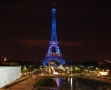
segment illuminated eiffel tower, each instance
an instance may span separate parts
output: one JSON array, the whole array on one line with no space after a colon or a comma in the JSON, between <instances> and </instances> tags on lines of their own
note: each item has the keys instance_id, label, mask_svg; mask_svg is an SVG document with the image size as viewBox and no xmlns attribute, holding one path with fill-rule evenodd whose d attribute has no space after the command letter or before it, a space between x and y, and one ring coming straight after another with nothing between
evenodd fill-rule
<instances>
[{"instance_id":1,"label":"illuminated eiffel tower","mask_svg":"<svg viewBox=\"0 0 111 90\"><path fill-rule=\"evenodd\" d=\"M44 67L49 61L50 61L54 60L58 62L63 65L64 63L65 65L65 62L62 57L62 54L60 52L57 39L56 28L56 9L54 8L52 8L52 26L51 39L49 44L49 48L45 58L42 64L43 64ZM55 51L56 52L53 52L53 48Z\"/></svg>"}]
</instances>

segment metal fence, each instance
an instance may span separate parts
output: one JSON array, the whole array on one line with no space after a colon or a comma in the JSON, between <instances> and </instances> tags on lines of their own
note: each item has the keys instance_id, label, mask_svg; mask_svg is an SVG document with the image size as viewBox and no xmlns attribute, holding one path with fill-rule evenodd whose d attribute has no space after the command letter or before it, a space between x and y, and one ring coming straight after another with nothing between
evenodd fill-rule
<instances>
[{"instance_id":1,"label":"metal fence","mask_svg":"<svg viewBox=\"0 0 111 90\"><path fill-rule=\"evenodd\" d=\"M111 86L101 86L97 89L100 90L111 90Z\"/></svg>"},{"instance_id":2,"label":"metal fence","mask_svg":"<svg viewBox=\"0 0 111 90\"><path fill-rule=\"evenodd\" d=\"M77 81L76 84L76 89L74 90L94 90L92 89L91 89L88 87Z\"/></svg>"}]
</instances>

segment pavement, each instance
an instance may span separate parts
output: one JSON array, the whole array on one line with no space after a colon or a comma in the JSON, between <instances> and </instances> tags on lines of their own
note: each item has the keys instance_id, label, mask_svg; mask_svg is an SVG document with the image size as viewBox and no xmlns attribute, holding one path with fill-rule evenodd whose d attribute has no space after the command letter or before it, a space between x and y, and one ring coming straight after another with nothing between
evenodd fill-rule
<instances>
[{"instance_id":1,"label":"pavement","mask_svg":"<svg viewBox=\"0 0 111 90\"><path fill-rule=\"evenodd\" d=\"M31 76L31 77L29 76L22 77L18 79L7 85L11 85L11 87L7 88L6 89L3 87L3 88L1 88L0 90L36 90L36 89L33 89L33 86L41 77L40 76ZM16 83L16 82L19 82L19 83ZM21 82L19 82L21 80ZM25 80L24 80L25 79ZM16 83L16 84L15 83Z\"/></svg>"}]
</instances>

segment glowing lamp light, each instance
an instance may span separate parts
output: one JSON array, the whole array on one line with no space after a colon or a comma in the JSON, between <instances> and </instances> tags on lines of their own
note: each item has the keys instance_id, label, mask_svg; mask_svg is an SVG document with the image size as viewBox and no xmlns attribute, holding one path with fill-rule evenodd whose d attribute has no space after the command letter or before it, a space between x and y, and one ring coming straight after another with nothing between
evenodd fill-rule
<instances>
[{"instance_id":1,"label":"glowing lamp light","mask_svg":"<svg viewBox=\"0 0 111 90\"><path fill-rule=\"evenodd\" d=\"M105 70L108 72L109 72L109 70Z\"/></svg>"},{"instance_id":2,"label":"glowing lamp light","mask_svg":"<svg viewBox=\"0 0 111 90\"><path fill-rule=\"evenodd\" d=\"M102 75L108 75L108 72L99 72L101 76Z\"/></svg>"},{"instance_id":3,"label":"glowing lamp light","mask_svg":"<svg viewBox=\"0 0 111 90\"><path fill-rule=\"evenodd\" d=\"M57 72L53 72L53 74L60 74Z\"/></svg>"},{"instance_id":4,"label":"glowing lamp light","mask_svg":"<svg viewBox=\"0 0 111 90\"><path fill-rule=\"evenodd\" d=\"M95 69L98 70L98 68Z\"/></svg>"}]
</instances>

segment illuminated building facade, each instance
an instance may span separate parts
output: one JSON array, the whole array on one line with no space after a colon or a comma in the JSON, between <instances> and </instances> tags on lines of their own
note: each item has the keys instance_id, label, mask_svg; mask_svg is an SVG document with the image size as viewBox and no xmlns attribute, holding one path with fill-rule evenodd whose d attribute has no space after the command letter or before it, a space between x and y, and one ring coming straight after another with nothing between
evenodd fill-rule
<instances>
[{"instance_id":1,"label":"illuminated building facade","mask_svg":"<svg viewBox=\"0 0 111 90\"><path fill-rule=\"evenodd\" d=\"M7 61L7 58L5 56L4 61Z\"/></svg>"},{"instance_id":2,"label":"illuminated building facade","mask_svg":"<svg viewBox=\"0 0 111 90\"><path fill-rule=\"evenodd\" d=\"M62 53L61 55L60 50L58 44L56 30L56 9L54 8L52 8L52 25L51 38L50 40L48 52L47 51L46 57L43 62L44 63L42 63L44 67L49 61L54 60L58 62L63 65L64 63L65 65L65 62L62 57ZM53 48L55 51L56 52L53 52Z\"/></svg>"}]
</instances>

